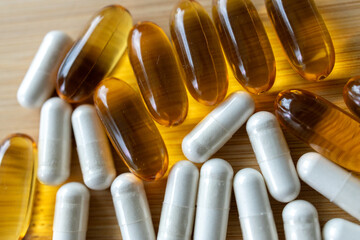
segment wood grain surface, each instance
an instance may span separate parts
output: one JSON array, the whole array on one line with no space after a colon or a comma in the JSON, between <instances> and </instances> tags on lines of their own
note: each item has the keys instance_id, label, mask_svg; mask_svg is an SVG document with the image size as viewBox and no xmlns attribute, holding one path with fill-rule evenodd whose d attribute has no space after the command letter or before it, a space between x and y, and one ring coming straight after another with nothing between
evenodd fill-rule
<instances>
[{"instance_id":1,"label":"wood grain surface","mask_svg":"<svg viewBox=\"0 0 360 240\"><path fill-rule=\"evenodd\" d=\"M12 133L19 132L28 134L37 140L39 125L39 110L22 109L16 101L16 92L43 37L48 31L56 29L65 31L75 39L92 15L103 6L116 3L125 6L131 13L135 22L146 20L153 21L162 27L169 37L169 16L176 2L169 0L124 0L120 1L102 0L0 0L0 137L3 138ZM336 54L336 63L333 71L326 81L315 83L307 82L294 72L288 63L278 40L267 16L263 0L253 0L255 5L263 21L275 54L277 66L277 76L274 87L266 94L254 97L257 111L264 110L273 111L273 101L279 91L288 88L302 88L318 94L347 110L342 98L342 89L347 80L352 76L360 74L360 1L344 0L317 0L316 2L326 22L334 43ZM87 239L121 239L109 190L104 191L91 191L91 197ZM56 187L45 186L38 183L31 224L25 239L51 239ZM159 127L168 148L171 164L184 158L181 152L180 144L182 139L212 108L200 105L189 96L190 104L188 117L182 125L172 128ZM223 158L230 162L235 172L245 167L258 167L244 127L242 127L233 137L215 156ZM360 223L302 182L302 189L298 198L310 201L318 210L321 226L333 217L339 217ZM145 184L155 229L157 231L166 182L166 178L157 182ZM232 196L227 239L242 239L235 201ZM124 56L113 75L125 80L138 90L127 56ZM295 162L304 153L312 149L285 131L285 135ZM284 239L281 215L284 204L271 199L272 206L280 239ZM74 146L70 181L82 181L77 155ZM230 84L228 94L242 88L234 78L229 68ZM126 172L126 168L113 150L118 174ZM211 0L200 0L209 13L211 9Z\"/></svg>"}]
</instances>

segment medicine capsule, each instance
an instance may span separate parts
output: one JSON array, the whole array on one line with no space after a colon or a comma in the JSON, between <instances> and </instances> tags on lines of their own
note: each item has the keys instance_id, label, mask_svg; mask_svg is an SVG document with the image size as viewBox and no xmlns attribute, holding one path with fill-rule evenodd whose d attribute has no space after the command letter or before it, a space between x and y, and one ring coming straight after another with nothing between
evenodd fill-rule
<instances>
[{"instance_id":1,"label":"medicine capsule","mask_svg":"<svg viewBox=\"0 0 360 240\"><path fill-rule=\"evenodd\" d=\"M178 63L176 59L170 42L163 30L155 24L150 22L142 22L135 25L129 34L128 45L129 58L135 74L144 101L152 117L160 124L167 126L175 126L181 124L186 118L188 110L188 100L186 91Z\"/></svg>"},{"instance_id":2,"label":"medicine capsule","mask_svg":"<svg viewBox=\"0 0 360 240\"><path fill-rule=\"evenodd\" d=\"M20 105L27 108L40 108L43 103L51 96L55 89L55 84L58 70L62 62L73 43L72 39L67 34L60 31L52 31L47 33L42 42L26 74L17 92L17 99Z\"/></svg>"},{"instance_id":3,"label":"medicine capsule","mask_svg":"<svg viewBox=\"0 0 360 240\"><path fill-rule=\"evenodd\" d=\"M256 9L250 0L213 0L212 12L215 25L219 34L222 45L226 56L236 78L243 87L248 91L255 94L260 94L269 90L273 85L276 74L276 65L275 60L271 46L265 30Z\"/></svg>"},{"instance_id":4,"label":"medicine capsule","mask_svg":"<svg viewBox=\"0 0 360 240\"><path fill-rule=\"evenodd\" d=\"M350 170L360 172L360 141L360 124L349 114L330 102L321 97L307 91L295 89L293 90L286 90L279 93L275 102L275 112L280 123L291 133L311 146L315 150L327 158L333 161L341 166Z\"/></svg>"},{"instance_id":5,"label":"medicine capsule","mask_svg":"<svg viewBox=\"0 0 360 240\"><path fill-rule=\"evenodd\" d=\"M8 137L1 143L0 150L0 234L0 239L9 240L22 239L25 235L29 226L32 211L36 182L37 152L35 143L29 136L22 134L15 134Z\"/></svg>"},{"instance_id":6,"label":"medicine capsule","mask_svg":"<svg viewBox=\"0 0 360 240\"><path fill-rule=\"evenodd\" d=\"M70 174L71 148L71 119L72 107L68 103L57 97L53 97L45 102L41 110L39 136L39 165L37 175L40 182L47 185L59 185L66 181Z\"/></svg>"},{"instance_id":7,"label":"medicine capsule","mask_svg":"<svg viewBox=\"0 0 360 240\"><path fill-rule=\"evenodd\" d=\"M360 118L360 75L356 77L352 78L348 81L344 87L343 91L343 95L344 101L346 104L349 110L355 115Z\"/></svg>"},{"instance_id":8,"label":"medicine capsule","mask_svg":"<svg viewBox=\"0 0 360 240\"><path fill-rule=\"evenodd\" d=\"M205 117L190 133L186 135L182 142L182 150L187 159L196 163L201 163L207 160L223 146L244 123L251 115L254 111L255 107L255 103L248 93L240 91L238 91L231 94L228 98Z\"/></svg>"},{"instance_id":9,"label":"medicine capsule","mask_svg":"<svg viewBox=\"0 0 360 240\"><path fill-rule=\"evenodd\" d=\"M359 239L360 231L360 225L351 222L343 219L337 218L335 218L330 220L324 225L323 230L323 239L326 240L357 240Z\"/></svg>"},{"instance_id":10,"label":"medicine capsule","mask_svg":"<svg viewBox=\"0 0 360 240\"><path fill-rule=\"evenodd\" d=\"M160 179L165 173L168 166L168 153L164 142L155 124L149 115L138 94L126 83L120 80L113 78L109 78L102 81L95 90L94 101L97 112L115 149L128 167L135 175L144 180L150 181Z\"/></svg>"},{"instance_id":11,"label":"medicine capsule","mask_svg":"<svg viewBox=\"0 0 360 240\"><path fill-rule=\"evenodd\" d=\"M265 0L268 14L276 31L280 41L291 65L305 80L314 81L322 80L330 74L334 66L335 60L335 56L334 47L331 38L324 21L317 8L313 0L304 1L292 0Z\"/></svg>"},{"instance_id":12,"label":"medicine capsule","mask_svg":"<svg viewBox=\"0 0 360 240\"><path fill-rule=\"evenodd\" d=\"M189 161L180 161L173 166L169 174L167 182L164 200L162 208L157 239L158 240L190 240L192 232L195 212L195 205L197 193L199 176L199 171L196 166Z\"/></svg>"},{"instance_id":13,"label":"medicine capsule","mask_svg":"<svg viewBox=\"0 0 360 240\"><path fill-rule=\"evenodd\" d=\"M127 46L127 38L132 25L132 18L128 10L118 5L111 5L102 9L92 18L82 35L75 43L64 60L58 72L56 89L60 97L69 102L79 102L83 101L92 95L95 88L98 83L111 72L118 62L125 51Z\"/></svg>"},{"instance_id":14,"label":"medicine capsule","mask_svg":"<svg viewBox=\"0 0 360 240\"><path fill-rule=\"evenodd\" d=\"M221 102L226 95L228 87L228 79L226 62L221 48L221 44L214 25L206 11L199 3L193 0L181 0L171 13L170 22L170 29L172 40L185 73L185 80L189 93L199 102L206 105L215 105Z\"/></svg>"}]
</instances>

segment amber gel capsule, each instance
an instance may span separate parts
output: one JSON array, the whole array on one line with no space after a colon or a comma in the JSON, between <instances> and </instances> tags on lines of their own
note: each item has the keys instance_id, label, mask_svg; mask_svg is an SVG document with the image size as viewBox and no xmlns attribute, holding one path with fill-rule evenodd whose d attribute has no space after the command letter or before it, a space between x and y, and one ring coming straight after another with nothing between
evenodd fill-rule
<instances>
[{"instance_id":1,"label":"amber gel capsule","mask_svg":"<svg viewBox=\"0 0 360 240\"><path fill-rule=\"evenodd\" d=\"M188 108L188 100L186 91L178 64L175 57L171 44L163 30L155 24L150 22L142 22L135 25L129 34L128 45L129 58L137 79L138 85L145 103L152 117L160 124L167 126L174 126L182 123L186 119Z\"/></svg>"},{"instance_id":2,"label":"amber gel capsule","mask_svg":"<svg viewBox=\"0 0 360 240\"><path fill-rule=\"evenodd\" d=\"M360 118L360 76L356 76L358 77L351 78L346 84L343 90L343 97L345 102L347 106L353 114Z\"/></svg>"},{"instance_id":3,"label":"amber gel capsule","mask_svg":"<svg viewBox=\"0 0 360 240\"><path fill-rule=\"evenodd\" d=\"M335 54L333 44L330 35L324 22L313 0L265 0L268 14L276 31L280 41L287 55L289 61L293 68L305 79L312 81L317 81L326 78L331 72L334 66L335 60Z\"/></svg>"},{"instance_id":4,"label":"amber gel capsule","mask_svg":"<svg viewBox=\"0 0 360 240\"><path fill-rule=\"evenodd\" d=\"M139 95L126 83L120 80L113 78L109 78L102 81L95 90L94 101L97 112L106 129L107 134L116 150L130 170L132 172L140 178L147 181L156 180L162 177L166 171L168 166L168 155L166 147L162 138L159 132L141 100Z\"/></svg>"},{"instance_id":5,"label":"amber gel capsule","mask_svg":"<svg viewBox=\"0 0 360 240\"><path fill-rule=\"evenodd\" d=\"M315 150L328 159L347 169L360 173L360 123L354 119L351 115L347 113L335 105L321 97L307 91L294 89L295 90L286 90L279 93L275 102L275 112L280 123L290 132L311 146Z\"/></svg>"},{"instance_id":6,"label":"amber gel capsule","mask_svg":"<svg viewBox=\"0 0 360 240\"><path fill-rule=\"evenodd\" d=\"M91 96L96 86L116 65L126 49L127 43L127 38L132 25L132 19L130 14L124 7L117 5L112 5L104 8L97 13L91 20L80 38L76 41L64 60L59 70L57 80L57 91L60 97L70 102L80 102Z\"/></svg>"},{"instance_id":7,"label":"amber gel capsule","mask_svg":"<svg viewBox=\"0 0 360 240\"><path fill-rule=\"evenodd\" d=\"M256 9L250 0L213 0L213 5L212 12L214 21L226 56L236 78L243 87L248 91L255 94L259 94L268 91L273 85L276 73L276 64L271 46L265 30Z\"/></svg>"}]
</instances>

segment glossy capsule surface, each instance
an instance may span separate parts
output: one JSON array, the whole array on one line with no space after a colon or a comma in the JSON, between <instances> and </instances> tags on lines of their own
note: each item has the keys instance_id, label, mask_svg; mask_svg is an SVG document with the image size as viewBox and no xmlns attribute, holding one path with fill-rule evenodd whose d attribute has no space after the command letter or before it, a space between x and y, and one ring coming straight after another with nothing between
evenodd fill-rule
<instances>
[{"instance_id":1,"label":"glossy capsule surface","mask_svg":"<svg viewBox=\"0 0 360 240\"><path fill-rule=\"evenodd\" d=\"M102 81L95 90L94 99L95 106L98 114L114 147L120 156L131 171L140 178L147 181L156 180L163 176L167 169L168 165L168 155L166 147L162 138L159 132L141 100L139 95L126 83L120 80L113 78L109 78Z\"/></svg>"},{"instance_id":2,"label":"glossy capsule surface","mask_svg":"<svg viewBox=\"0 0 360 240\"><path fill-rule=\"evenodd\" d=\"M163 30L155 24L150 22L142 22L135 25L129 34L128 45L129 58L138 82L141 94L148 109L154 120L163 125L168 126L174 126L182 123L186 119L188 108L188 100L186 91L178 63L176 59L170 42Z\"/></svg>"},{"instance_id":3,"label":"glossy capsule surface","mask_svg":"<svg viewBox=\"0 0 360 240\"><path fill-rule=\"evenodd\" d=\"M236 78L243 87L248 91L255 94L259 94L268 91L273 85L276 73L276 65L275 60L271 46L265 30L256 9L250 0L213 0L212 15L226 56Z\"/></svg>"},{"instance_id":4,"label":"glossy capsule surface","mask_svg":"<svg viewBox=\"0 0 360 240\"><path fill-rule=\"evenodd\" d=\"M111 72L125 51L127 46L127 38L132 25L132 18L129 12L121 6L117 5L112 5L104 8L97 13L92 19L79 39L74 44L64 60L59 70L57 80L56 88L60 97L70 102L79 102L83 101L92 95L96 86L107 74Z\"/></svg>"},{"instance_id":5,"label":"glossy capsule surface","mask_svg":"<svg viewBox=\"0 0 360 240\"><path fill-rule=\"evenodd\" d=\"M343 91L343 95L344 101L346 104L348 108L353 114L360 118L360 75L356 77L352 78L348 81L344 87Z\"/></svg>"}]
</instances>

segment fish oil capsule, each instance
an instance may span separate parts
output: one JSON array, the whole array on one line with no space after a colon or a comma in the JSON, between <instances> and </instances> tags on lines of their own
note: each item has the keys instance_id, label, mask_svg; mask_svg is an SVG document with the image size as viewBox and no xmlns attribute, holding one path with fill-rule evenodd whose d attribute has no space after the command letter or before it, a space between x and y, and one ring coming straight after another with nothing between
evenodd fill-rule
<instances>
[{"instance_id":1,"label":"fish oil capsule","mask_svg":"<svg viewBox=\"0 0 360 240\"><path fill-rule=\"evenodd\" d=\"M196 200L199 176L199 172L196 166L189 161L180 161L173 166L169 174L167 182L164 200L162 208L157 239L158 240L190 240L192 232L195 212L195 204Z\"/></svg>"},{"instance_id":2,"label":"fish oil capsule","mask_svg":"<svg viewBox=\"0 0 360 240\"><path fill-rule=\"evenodd\" d=\"M113 78L109 78L102 81L95 90L94 101L97 112L115 149L128 167L135 175L142 179L147 181L156 180L162 177L166 171L168 166L168 155L166 147L162 138L159 132L137 93L126 83L120 80Z\"/></svg>"},{"instance_id":3,"label":"fish oil capsule","mask_svg":"<svg viewBox=\"0 0 360 240\"><path fill-rule=\"evenodd\" d=\"M314 152L310 152L301 156L297 164L297 170L300 178L311 187L327 198L332 202L359 220L360 220L360 180L349 172L325 158L319 154Z\"/></svg>"},{"instance_id":4,"label":"fish oil capsule","mask_svg":"<svg viewBox=\"0 0 360 240\"><path fill-rule=\"evenodd\" d=\"M41 110L39 137L39 165L37 175L40 182L47 185L59 185L66 181L70 174L71 146L71 116L72 108L69 104L57 97L53 97L45 102Z\"/></svg>"},{"instance_id":5,"label":"fish oil capsule","mask_svg":"<svg viewBox=\"0 0 360 240\"><path fill-rule=\"evenodd\" d=\"M358 240L360 233L360 225L351 222L343 219L337 218L335 218L330 220L324 225L323 232L323 239L326 240Z\"/></svg>"},{"instance_id":6,"label":"fish oil capsule","mask_svg":"<svg viewBox=\"0 0 360 240\"><path fill-rule=\"evenodd\" d=\"M294 89L296 90L286 90L279 93L275 102L275 112L280 123L291 133L311 146L315 150L327 158L333 161L343 167L353 171L360 172L360 144L360 124L349 114L330 102L319 96L304 90Z\"/></svg>"},{"instance_id":7,"label":"fish oil capsule","mask_svg":"<svg viewBox=\"0 0 360 240\"><path fill-rule=\"evenodd\" d=\"M236 78L243 87L248 91L255 94L260 94L269 90L272 86L274 82L276 73L276 65L275 60L271 46L265 30L256 9L250 0L213 0L212 12L215 25L219 34L222 45L226 56Z\"/></svg>"},{"instance_id":8,"label":"fish oil capsule","mask_svg":"<svg viewBox=\"0 0 360 240\"><path fill-rule=\"evenodd\" d=\"M232 136L245 122L251 115L254 111L255 107L255 103L248 93L240 91L238 91L231 94L228 98L205 117L190 133L186 135L182 142L182 150L187 159L196 163L201 163L206 161L224 145Z\"/></svg>"},{"instance_id":9,"label":"fish oil capsule","mask_svg":"<svg viewBox=\"0 0 360 240\"><path fill-rule=\"evenodd\" d=\"M152 222L151 215L143 183L141 180L131 173L123 173L116 178L112 184L111 188L111 192L118 222L121 232L123 240L155 240L155 234Z\"/></svg>"},{"instance_id":10,"label":"fish oil capsule","mask_svg":"<svg viewBox=\"0 0 360 240\"><path fill-rule=\"evenodd\" d=\"M59 96L69 102L79 102L83 101L92 95L96 86L104 77L110 73L118 62L125 51L127 46L127 38L132 25L132 18L128 10L118 5L111 5L104 8L97 13L89 23L82 35L75 43L64 60L58 72L56 88Z\"/></svg>"},{"instance_id":11,"label":"fish oil capsule","mask_svg":"<svg viewBox=\"0 0 360 240\"><path fill-rule=\"evenodd\" d=\"M135 25L129 34L128 45L129 58L135 74L144 101L152 117L160 124L167 126L175 126L181 124L186 118L188 110L188 100L186 90L183 81L181 73L170 42L163 30L155 24L150 22L142 22Z\"/></svg>"},{"instance_id":12,"label":"fish oil capsule","mask_svg":"<svg viewBox=\"0 0 360 240\"><path fill-rule=\"evenodd\" d=\"M73 43L72 39L67 34L60 31L52 31L47 33L42 42L26 74L17 92L17 99L20 105L27 108L40 108L43 103L51 96L55 89L55 84L58 70L69 49Z\"/></svg>"},{"instance_id":13,"label":"fish oil capsule","mask_svg":"<svg viewBox=\"0 0 360 240\"><path fill-rule=\"evenodd\" d=\"M170 22L170 29L172 40L185 73L185 81L190 94L199 102L206 105L215 105L221 102L226 95L228 87L228 80L226 64L221 47L221 44L214 25L206 11L199 3L193 0L181 0L171 13Z\"/></svg>"},{"instance_id":14,"label":"fish oil capsule","mask_svg":"<svg viewBox=\"0 0 360 240\"><path fill-rule=\"evenodd\" d=\"M256 170L249 168L241 169L235 176L234 181L234 190L239 216L241 228L244 240L260 239L277 240L278 237L271 207L262 175Z\"/></svg>"},{"instance_id":15,"label":"fish oil capsule","mask_svg":"<svg viewBox=\"0 0 360 240\"><path fill-rule=\"evenodd\" d=\"M343 94L344 101L346 104L349 110L355 115L360 118L360 75L356 77L352 78L348 81L344 87Z\"/></svg>"},{"instance_id":16,"label":"fish oil capsule","mask_svg":"<svg viewBox=\"0 0 360 240\"><path fill-rule=\"evenodd\" d=\"M106 134L98 117L95 108L91 105L81 105L75 109L72 115L72 125L75 137L78 155L84 181L87 187L94 190L104 190L110 186L116 174L110 147L107 138Z\"/></svg>"},{"instance_id":17,"label":"fish oil capsule","mask_svg":"<svg viewBox=\"0 0 360 240\"><path fill-rule=\"evenodd\" d=\"M17 239L22 239L25 235L29 226L32 211L36 182L37 152L35 143L29 136L22 134L14 134L5 139L0 146L0 230L0 239L6 240Z\"/></svg>"},{"instance_id":18,"label":"fish oil capsule","mask_svg":"<svg viewBox=\"0 0 360 240\"><path fill-rule=\"evenodd\" d=\"M267 11L281 43L291 65L304 79L311 81L317 81L326 78L331 72L334 66L335 60L335 54L333 44L330 35L324 22L313 0L304 1L292 0L265 0Z\"/></svg>"},{"instance_id":19,"label":"fish oil capsule","mask_svg":"<svg viewBox=\"0 0 360 240\"><path fill-rule=\"evenodd\" d=\"M251 144L270 193L275 199L281 202L288 202L294 200L298 195L300 191L300 182L284 136L275 116L269 112L261 111L252 115L247 122L246 128Z\"/></svg>"},{"instance_id":20,"label":"fish oil capsule","mask_svg":"<svg viewBox=\"0 0 360 240\"><path fill-rule=\"evenodd\" d=\"M90 194L87 188L83 184L76 182L72 182L64 185L59 189L56 195L56 199L54 219L53 228L53 240L86 240L86 234L88 221L89 205Z\"/></svg>"}]
</instances>

